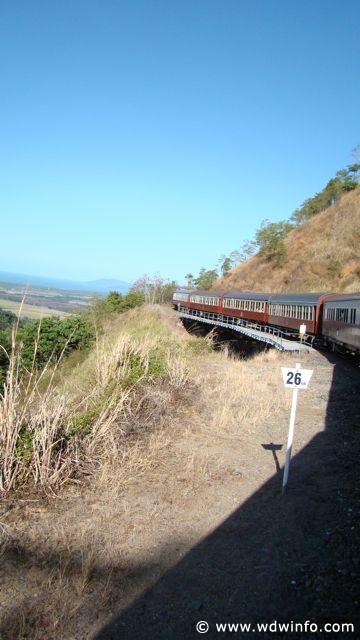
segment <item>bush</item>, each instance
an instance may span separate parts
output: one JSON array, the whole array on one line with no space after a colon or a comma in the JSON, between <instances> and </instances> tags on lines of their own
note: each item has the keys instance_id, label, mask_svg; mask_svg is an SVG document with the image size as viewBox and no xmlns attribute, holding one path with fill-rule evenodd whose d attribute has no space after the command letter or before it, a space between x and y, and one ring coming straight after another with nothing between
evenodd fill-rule
<instances>
[{"instance_id":1,"label":"bush","mask_svg":"<svg viewBox=\"0 0 360 640\"><path fill-rule=\"evenodd\" d=\"M47 318L28 324L19 331L19 338L22 345L21 354L22 363L25 367L30 368L33 362L39 367L43 366L48 362L57 362L63 353L65 355L76 349L83 349L88 347L92 344L94 337L94 333L91 325L88 319L84 316L72 316L63 320L56 317Z\"/></svg>"},{"instance_id":2,"label":"bush","mask_svg":"<svg viewBox=\"0 0 360 640\"><path fill-rule=\"evenodd\" d=\"M17 316L13 313L10 311L0 309L0 331L3 331L16 324L17 320Z\"/></svg>"}]
</instances>

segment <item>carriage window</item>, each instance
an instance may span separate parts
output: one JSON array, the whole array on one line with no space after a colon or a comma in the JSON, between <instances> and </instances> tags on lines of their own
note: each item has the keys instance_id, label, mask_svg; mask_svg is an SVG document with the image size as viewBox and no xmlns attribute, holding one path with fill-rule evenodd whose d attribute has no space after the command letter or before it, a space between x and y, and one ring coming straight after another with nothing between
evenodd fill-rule
<instances>
[{"instance_id":1,"label":"carriage window","mask_svg":"<svg viewBox=\"0 0 360 640\"><path fill-rule=\"evenodd\" d=\"M350 310L350 323L352 324L356 324L356 308L355 310L354 308Z\"/></svg>"},{"instance_id":2,"label":"carriage window","mask_svg":"<svg viewBox=\"0 0 360 640\"><path fill-rule=\"evenodd\" d=\"M348 309L342 308L338 308L336 311L336 320L339 321L344 322L348 322Z\"/></svg>"}]
</instances>

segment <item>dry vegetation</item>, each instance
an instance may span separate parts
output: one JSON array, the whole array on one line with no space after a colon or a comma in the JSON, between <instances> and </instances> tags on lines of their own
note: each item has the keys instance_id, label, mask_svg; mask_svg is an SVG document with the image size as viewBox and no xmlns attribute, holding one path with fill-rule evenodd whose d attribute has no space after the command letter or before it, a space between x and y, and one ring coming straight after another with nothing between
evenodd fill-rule
<instances>
[{"instance_id":1,"label":"dry vegetation","mask_svg":"<svg viewBox=\"0 0 360 640\"><path fill-rule=\"evenodd\" d=\"M44 373L43 380L33 379L26 392L17 390L16 361L10 375L11 383L4 396L1 415L5 452L4 489L21 487L21 491L9 493L3 503L1 519L2 571L1 637L5 640L25 639L86 638L112 614L128 605L137 593L174 562L174 544L180 554L188 549L234 506L231 490L215 514L209 509L199 510L198 504L208 505L225 482L230 482L237 495L239 477L244 476L243 491L250 492L259 480L256 475L246 484L246 458L251 455L253 434L265 424L271 425L270 417L284 413L289 401L284 391L278 392L278 368L284 357L272 350L247 361L237 361L223 353L212 353L208 340L191 337L177 323L171 312L159 307L141 313L131 312L110 322L104 338L99 340L95 351L66 378L62 378L61 371ZM14 434L18 433L24 416L33 435L31 463L27 465L14 445ZM92 430L83 438L73 439L70 447L58 447L59 431L87 424L85 417L91 416ZM273 473L272 460L260 478L261 482Z\"/></svg>"},{"instance_id":2,"label":"dry vegetation","mask_svg":"<svg viewBox=\"0 0 360 640\"><path fill-rule=\"evenodd\" d=\"M360 187L355 190L345 195L335 205L313 217L307 222L290 232L286 238L287 260L283 266L276 268L264 257L256 256L232 270L227 277L220 279L212 288L226 290L245 290L279 292L322 291L338 291L351 292L360 290Z\"/></svg>"},{"instance_id":3,"label":"dry vegetation","mask_svg":"<svg viewBox=\"0 0 360 640\"><path fill-rule=\"evenodd\" d=\"M127 434L139 409L147 400L147 392L142 389L140 401L138 388L158 381L174 389L181 389L187 385L187 373L179 344L172 342L170 336L160 324L154 312L144 311L139 322L135 313L129 314L96 340L96 347L85 361L63 377L61 373L62 356L56 366L52 367L49 362L39 374L35 366L37 347L36 342L32 366L25 373L21 366L21 345L17 345L16 327L13 333L13 344L7 378L0 401L0 489L4 492L23 486L31 476L33 483L52 491L69 478L88 472L89 468L110 455L114 456L121 450L123 436Z\"/></svg>"}]
</instances>

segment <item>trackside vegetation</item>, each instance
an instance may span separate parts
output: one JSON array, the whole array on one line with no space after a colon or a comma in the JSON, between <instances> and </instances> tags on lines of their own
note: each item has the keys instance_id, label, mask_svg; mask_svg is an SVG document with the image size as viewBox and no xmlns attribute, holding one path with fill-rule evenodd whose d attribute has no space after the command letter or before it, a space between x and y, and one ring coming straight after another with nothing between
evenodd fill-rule
<instances>
[{"instance_id":1,"label":"trackside vegetation","mask_svg":"<svg viewBox=\"0 0 360 640\"><path fill-rule=\"evenodd\" d=\"M12 324L12 332L7 351L7 370L3 380L0 396L0 491L6 492L20 488L30 482L52 492L70 478L80 478L93 473L107 456L120 456L127 433L133 431L134 417L139 408L146 405L147 388L157 385L165 385L169 396L187 386L189 377L188 361L193 357L192 342L199 340L180 333L178 341L174 339L172 332L162 321L161 308L144 306L140 314L130 309L123 313L112 311L91 325L91 313L64 319L47 318L41 322L32 322L22 328ZM66 366L67 358L76 350L83 355L72 368ZM106 302L109 307L121 305L124 301L113 293Z\"/></svg>"}]
</instances>

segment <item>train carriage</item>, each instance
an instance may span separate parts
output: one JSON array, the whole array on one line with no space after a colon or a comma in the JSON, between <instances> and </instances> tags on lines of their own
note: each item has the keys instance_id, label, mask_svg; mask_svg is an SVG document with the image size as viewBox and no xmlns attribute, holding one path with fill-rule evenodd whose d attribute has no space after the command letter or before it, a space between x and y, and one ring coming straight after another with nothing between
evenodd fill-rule
<instances>
[{"instance_id":1,"label":"train carriage","mask_svg":"<svg viewBox=\"0 0 360 640\"><path fill-rule=\"evenodd\" d=\"M189 299L191 291L189 290L183 289L179 289L174 292L173 297L173 308L179 311L180 307L180 306L189 307Z\"/></svg>"},{"instance_id":2,"label":"train carriage","mask_svg":"<svg viewBox=\"0 0 360 640\"><path fill-rule=\"evenodd\" d=\"M316 335L321 332L322 318L322 309L324 301L332 294L316 293L304 293L302 294L275 294L270 296L268 303L268 320L269 324L278 326L286 329L289 331L294 331L299 332L301 325L306 325L306 333Z\"/></svg>"},{"instance_id":3,"label":"train carriage","mask_svg":"<svg viewBox=\"0 0 360 640\"><path fill-rule=\"evenodd\" d=\"M329 297L324 303L322 333L326 344L331 344L335 350L336 347L347 350L360 352L360 293L352 294L340 294Z\"/></svg>"},{"instance_id":4,"label":"train carriage","mask_svg":"<svg viewBox=\"0 0 360 640\"><path fill-rule=\"evenodd\" d=\"M205 291L190 291L189 302L189 308L193 310L210 312L213 313L221 313L221 303L222 295L223 294L207 290Z\"/></svg>"},{"instance_id":5,"label":"train carriage","mask_svg":"<svg viewBox=\"0 0 360 640\"><path fill-rule=\"evenodd\" d=\"M256 322L263 323L268 323L267 304L270 294L264 293L236 292L228 292L223 295L222 308L222 312L224 315L236 317Z\"/></svg>"}]
</instances>

